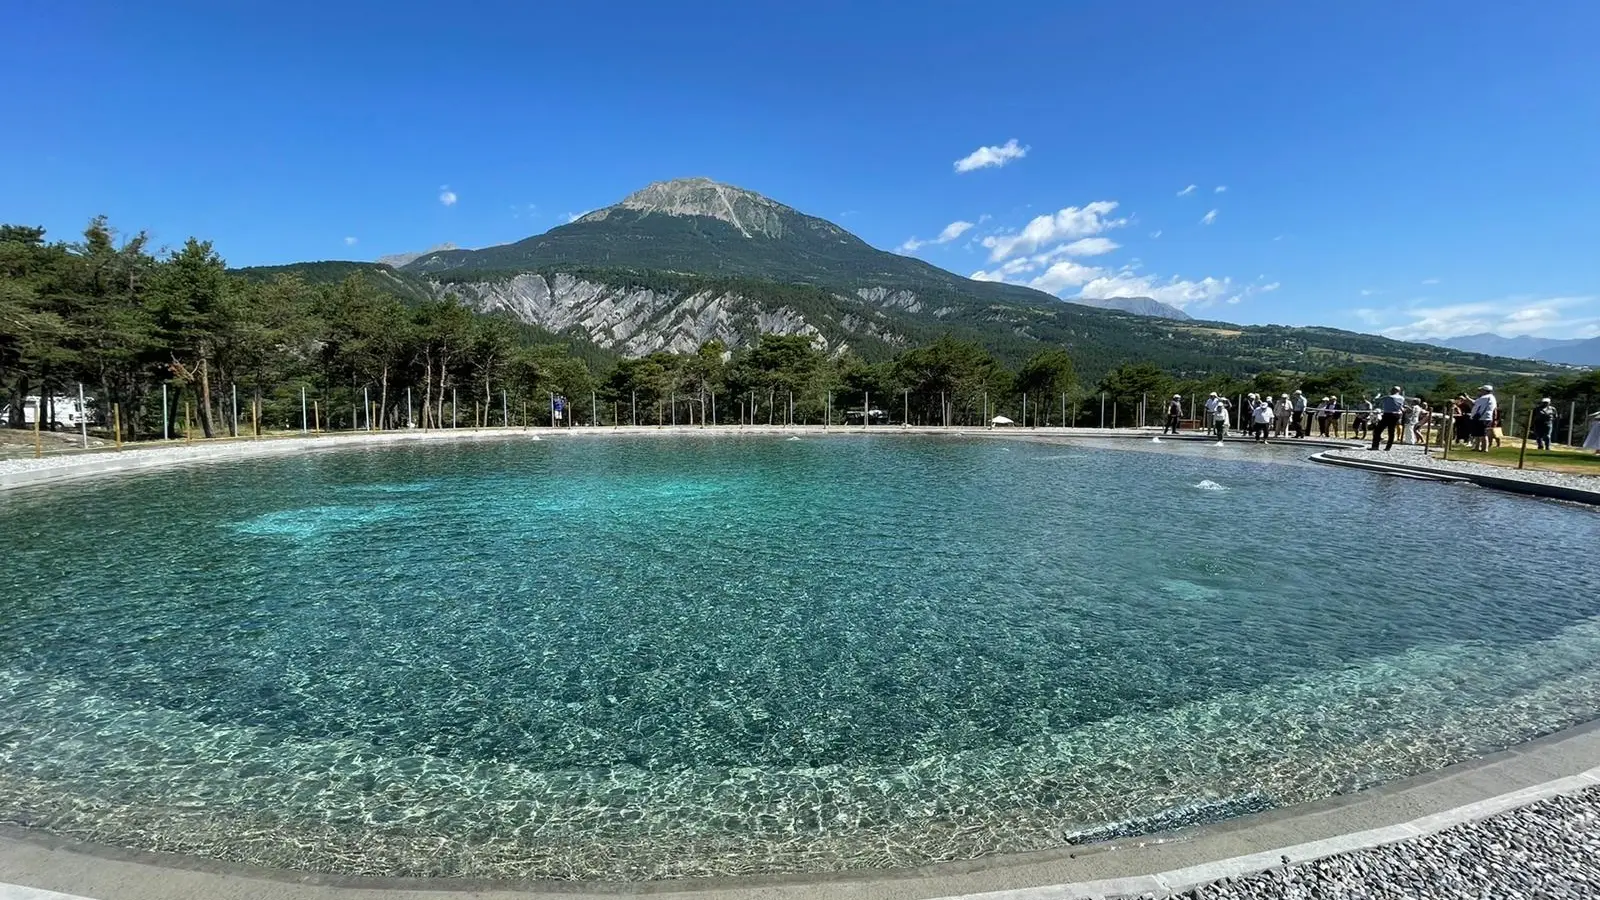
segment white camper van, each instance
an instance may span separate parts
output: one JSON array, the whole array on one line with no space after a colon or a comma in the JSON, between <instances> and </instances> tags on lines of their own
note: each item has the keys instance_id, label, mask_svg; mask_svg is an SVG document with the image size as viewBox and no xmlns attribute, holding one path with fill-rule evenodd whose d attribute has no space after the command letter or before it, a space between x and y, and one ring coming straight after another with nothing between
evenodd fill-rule
<instances>
[{"instance_id":1,"label":"white camper van","mask_svg":"<svg viewBox=\"0 0 1600 900\"><path fill-rule=\"evenodd\" d=\"M92 418L76 396L56 396L52 398L54 417L53 421L45 421L42 427L49 430L76 429L86 421L92 422ZM30 428L40 419L41 396L35 395L24 397L23 408L23 423ZM12 407L8 404L0 408L0 425L10 425Z\"/></svg>"}]
</instances>

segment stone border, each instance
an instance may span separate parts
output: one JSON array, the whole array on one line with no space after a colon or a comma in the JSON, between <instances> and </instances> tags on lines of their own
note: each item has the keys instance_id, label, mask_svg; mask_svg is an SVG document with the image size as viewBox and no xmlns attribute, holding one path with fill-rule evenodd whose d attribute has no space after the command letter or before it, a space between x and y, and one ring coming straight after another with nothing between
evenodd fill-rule
<instances>
[{"instance_id":1,"label":"stone border","mask_svg":"<svg viewBox=\"0 0 1600 900\"><path fill-rule=\"evenodd\" d=\"M1524 478L1512 477L1473 470L1417 465L1412 462L1392 462L1386 459L1382 461L1338 455L1338 451L1326 451L1312 456L1311 460L1320 463L1362 469L1382 474L1408 475L1442 481L1466 482L1501 491L1569 502L1600 506L1600 489L1592 490ZM1596 485L1600 487L1600 478L1595 478Z\"/></svg>"}]
</instances>

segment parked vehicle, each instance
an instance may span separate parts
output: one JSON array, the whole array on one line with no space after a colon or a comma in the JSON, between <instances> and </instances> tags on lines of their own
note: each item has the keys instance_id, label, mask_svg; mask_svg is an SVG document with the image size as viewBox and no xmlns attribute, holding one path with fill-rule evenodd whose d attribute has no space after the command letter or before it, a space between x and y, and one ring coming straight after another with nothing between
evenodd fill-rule
<instances>
[{"instance_id":1,"label":"parked vehicle","mask_svg":"<svg viewBox=\"0 0 1600 900\"><path fill-rule=\"evenodd\" d=\"M76 429L86 422L93 422L93 416L80 402L77 396L55 396L46 403L46 413L50 412L49 408L53 403L53 420L45 422L42 427L49 430ZM24 426L32 427L40 417L41 396L36 395L24 397L22 409ZM0 425L11 426L12 405L8 404L0 408Z\"/></svg>"}]
</instances>

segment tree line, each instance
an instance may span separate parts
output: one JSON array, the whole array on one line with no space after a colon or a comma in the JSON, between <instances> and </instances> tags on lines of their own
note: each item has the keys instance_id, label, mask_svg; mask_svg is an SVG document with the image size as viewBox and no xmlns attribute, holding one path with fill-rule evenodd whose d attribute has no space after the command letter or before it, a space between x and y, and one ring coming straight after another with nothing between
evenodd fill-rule
<instances>
[{"instance_id":1,"label":"tree line","mask_svg":"<svg viewBox=\"0 0 1600 900\"><path fill-rule=\"evenodd\" d=\"M104 218L96 218L77 242L47 241L44 228L0 224L0 394L12 427L23 427L25 397L73 394L82 383L101 428L110 428L113 404L126 440L160 437L187 423L206 438L236 434L241 422L292 430L302 425L302 396L314 403L316 424L325 429L551 424L552 398L565 398L565 424L818 423L881 408L889 421L977 426L998 413L1026 424L1099 424L1103 398L1118 424L1130 424L1139 404L1178 394L1282 393L1293 389L1348 396L1377 390L1359 367L1336 367L1307 377L1267 371L1245 378L1227 375L1177 377L1148 361L1126 359L1095 382L1081 381L1068 350L1046 346L1012 370L977 342L946 335L871 362L848 352L830 354L809 336L763 334L750 346L730 347L711 340L692 351L618 360L592 346L499 316L478 314L453 297L400 297L358 272L334 283L311 283L289 270L265 279L233 275L210 243L192 238L173 251L154 253L144 232L120 240ZM1600 374L1576 373L1564 379L1506 386L1532 396L1600 398ZM1446 377L1429 389L1441 400L1463 388Z\"/></svg>"}]
</instances>

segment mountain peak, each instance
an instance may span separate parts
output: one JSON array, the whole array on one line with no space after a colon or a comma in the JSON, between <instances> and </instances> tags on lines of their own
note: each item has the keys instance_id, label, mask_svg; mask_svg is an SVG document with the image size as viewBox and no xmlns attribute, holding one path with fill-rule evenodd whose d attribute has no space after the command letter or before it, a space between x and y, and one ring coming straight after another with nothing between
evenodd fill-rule
<instances>
[{"instance_id":1,"label":"mountain peak","mask_svg":"<svg viewBox=\"0 0 1600 900\"><path fill-rule=\"evenodd\" d=\"M600 222L626 209L642 215L699 216L717 219L731 225L746 237L781 238L786 231L785 217L797 214L794 210L755 192L702 177L692 177L655 182L629 195L619 203L580 217L577 222Z\"/></svg>"}]
</instances>

